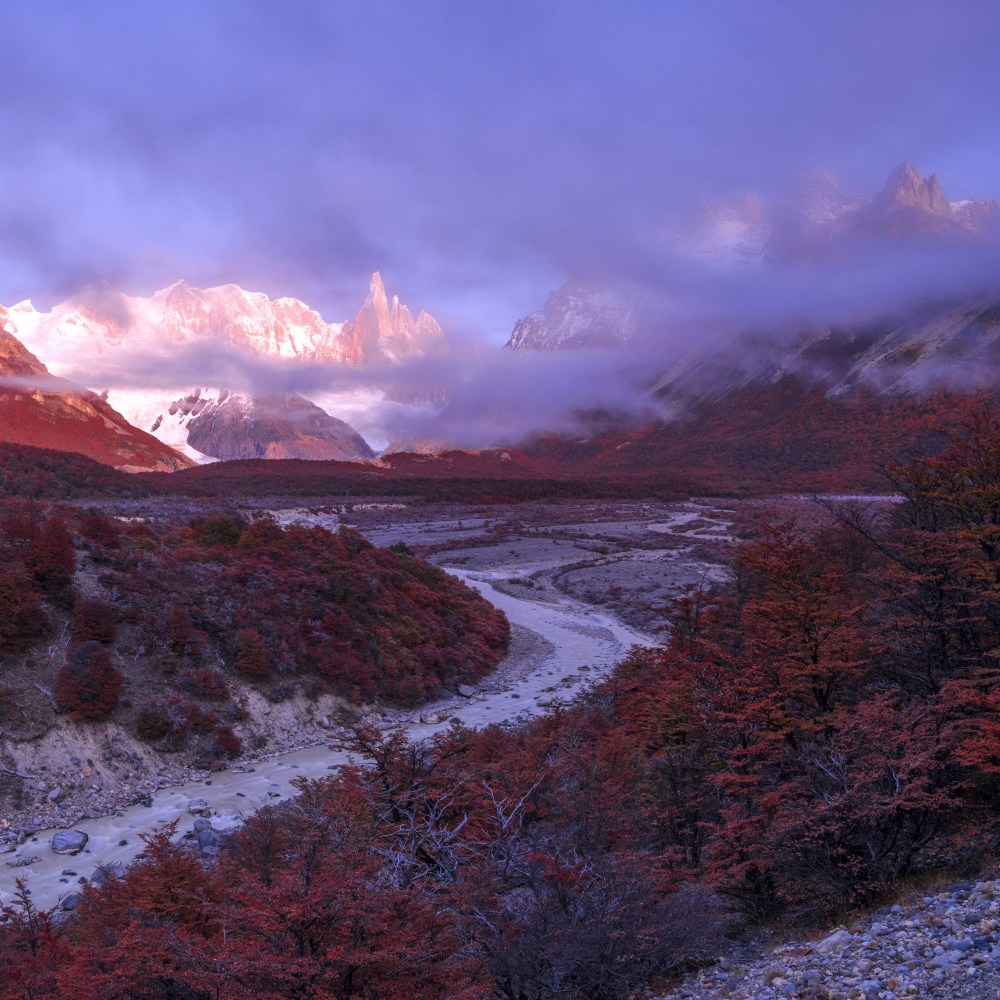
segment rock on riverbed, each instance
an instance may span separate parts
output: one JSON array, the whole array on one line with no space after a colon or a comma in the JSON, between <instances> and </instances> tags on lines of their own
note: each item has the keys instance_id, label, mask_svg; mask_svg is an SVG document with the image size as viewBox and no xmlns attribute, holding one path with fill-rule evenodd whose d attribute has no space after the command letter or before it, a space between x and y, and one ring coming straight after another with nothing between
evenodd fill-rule
<instances>
[{"instance_id":1,"label":"rock on riverbed","mask_svg":"<svg viewBox=\"0 0 1000 1000\"><path fill-rule=\"evenodd\" d=\"M55 853L75 855L80 852L86 845L88 841L88 835L82 831L76 830L64 830L56 832L52 839L52 848Z\"/></svg>"},{"instance_id":2,"label":"rock on riverbed","mask_svg":"<svg viewBox=\"0 0 1000 1000\"><path fill-rule=\"evenodd\" d=\"M879 910L870 919L835 931L821 940L792 942L743 965L722 963L685 979L681 986L663 995L672 998L709 998L713 1000L774 1000L797 997L813 1000L877 1000L901 1000L906 997L995 998L1000 967L1000 947L997 930L1000 925L1000 881L956 883L947 890L906 907L897 905Z\"/></svg>"}]
</instances>

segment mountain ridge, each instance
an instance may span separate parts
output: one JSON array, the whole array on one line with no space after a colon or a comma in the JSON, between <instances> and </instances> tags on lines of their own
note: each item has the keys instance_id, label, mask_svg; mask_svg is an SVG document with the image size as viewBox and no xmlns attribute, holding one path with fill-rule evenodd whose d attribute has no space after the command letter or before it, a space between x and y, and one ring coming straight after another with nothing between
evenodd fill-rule
<instances>
[{"instance_id":1,"label":"mountain ridge","mask_svg":"<svg viewBox=\"0 0 1000 1000\"><path fill-rule=\"evenodd\" d=\"M883 187L872 196L846 190L829 170L815 170L793 190L767 203L752 191L728 202L716 201L703 205L668 242L681 261L722 272L765 271L784 273L790 268L840 267L875 251L889 259L897 251L930 246L957 247L1000 232L1000 206L994 199L950 201L945 198L936 172L924 179L913 164L904 161L889 174ZM513 350L567 350L628 344L650 321L634 291L610 284L569 282L551 292L543 308L517 320L506 347Z\"/></svg>"},{"instance_id":2,"label":"mountain ridge","mask_svg":"<svg viewBox=\"0 0 1000 1000\"><path fill-rule=\"evenodd\" d=\"M6 329L6 311L0 307L0 442L77 453L123 470L172 472L193 466L193 462L145 432L131 425L101 397L64 379L50 374L45 365Z\"/></svg>"}]
</instances>

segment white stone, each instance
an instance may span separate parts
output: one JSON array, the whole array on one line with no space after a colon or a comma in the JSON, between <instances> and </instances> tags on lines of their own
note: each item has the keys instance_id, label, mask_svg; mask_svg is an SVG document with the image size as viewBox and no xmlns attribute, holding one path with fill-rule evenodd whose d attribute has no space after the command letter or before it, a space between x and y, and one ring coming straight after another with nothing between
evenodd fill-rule
<instances>
[{"instance_id":1,"label":"white stone","mask_svg":"<svg viewBox=\"0 0 1000 1000\"><path fill-rule=\"evenodd\" d=\"M852 941L852 936L847 930L838 930L823 940L815 946L815 951L822 954L830 954L842 952Z\"/></svg>"}]
</instances>

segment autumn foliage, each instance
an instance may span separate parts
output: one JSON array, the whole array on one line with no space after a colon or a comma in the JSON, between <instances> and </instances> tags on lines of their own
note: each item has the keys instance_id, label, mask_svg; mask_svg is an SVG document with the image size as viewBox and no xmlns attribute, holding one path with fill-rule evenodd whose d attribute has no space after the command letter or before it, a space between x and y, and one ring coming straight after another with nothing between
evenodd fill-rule
<instances>
[{"instance_id":1,"label":"autumn foliage","mask_svg":"<svg viewBox=\"0 0 1000 1000\"><path fill-rule=\"evenodd\" d=\"M883 466L892 502L825 500L809 526L791 519L759 524L734 551L727 585L689 591L668 611L663 645L631 650L614 672L573 703L522 724L467 730L457 725L421 743L363 723L341 734L351 761L321 781L298 781L295 801L263 807L223 842L218 860L202 863L165 828L147 836L145 856L122 878L82 890L83 902L62 926L21 894L0 931L0 998L14 997L411 998L423 997L624 1000L645 984L712 957L726 928L781 920L821 927L849 907L885 902L904 880L973 873L1000 843L1000 420L982 408L942 431L943 449ZM105 579L122 593L123 613L159 645L177 678L202 677L208 649L250 676L263 649L269 676L307 676L354 697L420 698L489 667L505 644L505 626L458 584L407 552L374 549L354 532L280 527L266 519L239 527L190 525L122 533L122 550ZM155 701L142 715L143 736L170 750L194 732L211 733L220 756L239 739L190 692ZM31 552L39 518L0 522L10 552ZM73 666L100 664L108 651L93 641L74 650Z\"/></svg>"},{"instance_id":2,"label":"autumn foliage","mask_svg":"<svg viewBox=\"0 0 1000 1000\"><path fill-rule=\"evenodd\" d=\"M119 592L121 613L140 627L148 648L166 646L184 666L186 677L219 659L247 679L310 677L355 703L383 699L410 705L432 699L462 683L476 683L498 663L509 643L509 627L504 616L460 581L421 559L372 546L357 532L344 527L334 534L321 528L282 527L265 517L246 525L221 516L183 527L153 531L143 526L142 547L128 545L101 577L102 584Z\"/></svg>"},{"instance_id":3,"label":"autumn foliage","mask_svg":"<svg viewBox=\"0 0 1000 1000\"><path fill-rule=\"evenodd\" d=\"M48 630L49 619L42 606L40 595L34 592L31 579L19 566L0 570L0 653L20 653L26 650Z\"/></svg>"},{"instance_id":4,"label":"autumn foliage","mask_svg":"<svg viewBox=\"0 0 1000 1000\"><path fill-rule=\"evenodd\" d=\"M108 714L117 706L124 679L121 673L113 665L110 654L97 642L91 640L72 647L67 654L65 663L60 669L56 677L55 698L61 710L69 713L71 718L82 720L99 718Z\"/></svg>"},{"instance_id":5,"label":"autumn foliage","mask_svg":"<svg viewBox=\"0 0 1000 1000\"><path fill-rule=\"evenodd\" d=\"M96 641L107 645L114 641L116 634L116 616L114 607L106 601L94 598L77 600L74 609L73 628L74 638L79 641Z\"/></svg>"}]
</instances>

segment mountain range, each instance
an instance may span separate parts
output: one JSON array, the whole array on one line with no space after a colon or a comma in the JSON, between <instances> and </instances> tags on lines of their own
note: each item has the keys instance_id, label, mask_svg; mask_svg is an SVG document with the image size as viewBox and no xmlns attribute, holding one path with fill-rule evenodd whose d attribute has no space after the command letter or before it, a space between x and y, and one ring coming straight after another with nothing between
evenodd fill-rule
<instances>
[{"instance_id":1,"label":"mountain range","mask_svg":"<svg viewBox=\"0 0 1000 1000\"><path fill-rule=\"evenodd\" d=\"M230 285L200 290L180 281L146 298L125 295L106 284L93 285L44 313L26 301L0 311L0 440L77 451L118 467L168 470L217 459L273 458L371 460L376 453L351 424L331 414L328 397L272 391L254 393L220 373L247 363L267 373L274 363L360 367L375 362L384 382L397 364L445 353L449 347L438 323L424 310L416 317L395 297L390 301L377 271L355 320L329 323L298 299L269 297ZM632 411L675 416L795 377L836 400L862 387L898 398L946 384L964 389L995 385L1000 377L1000 287L971 294L932 298L885 316L844 326L808 325L786 335L759 329L728 338L690 339L682 356L662 350L631 370ZM890 254L924 244L963 250L1000 230L1000 209L994 201L948 201L935 173L925 178L910 164L901 164L874 197L845 191L828 172L816 172L788 195L768 201L752 195L707 207L678 232L673 249L683 258L730 269L766 269L779 277L790 269L834 266L860 253ZM575 282L551 293L543 308L517 321L505 349L525 354L598 348L624 356L640 333L650 347L648 292ZM370 396L385 405L413 405L389 385L369 387ZM389 450L437 452L449 446L446 434L432 444L415 442ZM200 362L214 375L192 385ZM506 398L484 382L484 398ZM461 426L462 414L453 409L448 426ZM483 404L474 391L463 406ZM627 401L617 421L629 419ZM488 366L477 378L493 378Z\"/></svg>"},{"instance_id":2,"label":"mountain range","mask_svg":"<svg viewBox=\"0 0 1000 1000\"><path fill-rule=\"evenodd\" d=\"M367 298L352 322L326 323L318 312L292 297L274 300L231 284L202 290L180 281L146 298L128 296L106 284L93 285L47 312L40 312L27 300L0 312L2 326L42 359L55 374L73 374L99 388L102 379L113 385L121 374L134 377L136 365L169 370L172 362L193 348L214 357L359 366L373 361L398 362L444 352L449 348L438 322L422 310L415 320L407 306L387 298L379 272L374 273ZM238 385L111 389L102 392L102 398L135 425L197 461L255 457L350 459L369 458L375 453L350 425L296 393L255 395L237 391Z\"/></svg>"}]
</instances>

